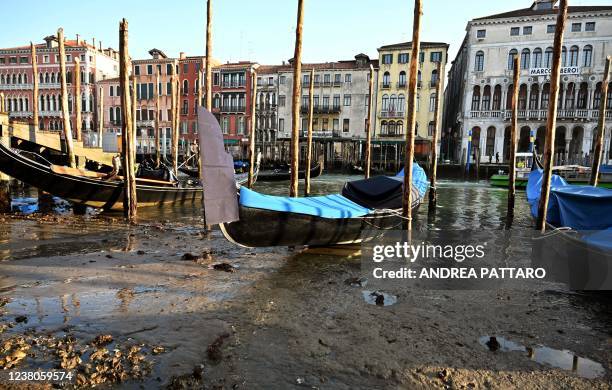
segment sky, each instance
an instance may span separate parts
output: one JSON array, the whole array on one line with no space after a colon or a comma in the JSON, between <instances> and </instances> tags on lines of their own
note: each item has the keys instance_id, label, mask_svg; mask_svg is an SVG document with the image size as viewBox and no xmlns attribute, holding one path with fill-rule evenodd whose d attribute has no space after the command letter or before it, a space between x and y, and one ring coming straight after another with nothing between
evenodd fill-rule
<instances>
[{"instance_id":1,"label":"sky","mask_svg":"<svg viewBox=\"0 0 612 390\"><path fill-rule=\"evenodd\" d=\"M203 55L205 51L205 25L206 21L205 0L22 0L19 5L23 12L10 12L10 17L3 18L0 47L13 47L41 41L45 36L56 34L58 27L63 27L66 37L73 39L78 34L89 41L93 38L118 50L118 28L120 19L125 18L129 21L129 52L133 59L149 58L148 51L156 47L171 57L177 57L181 51L189 55ZM414 0L304 0L303 62L322 62L352 59L355 55L362 52L377 59L377 47L411 40ZM293 57L294 46L297 0L213 0L213 57L223 62L249 60L265 64L278 64ZM471 19L530 6L533 0L424 0L421 41L445 42L451 44L449 59L453 59L463 39L467 22ZM570 5L609 5L611 0L569 0Z\"/></svg>"}]
</instances>

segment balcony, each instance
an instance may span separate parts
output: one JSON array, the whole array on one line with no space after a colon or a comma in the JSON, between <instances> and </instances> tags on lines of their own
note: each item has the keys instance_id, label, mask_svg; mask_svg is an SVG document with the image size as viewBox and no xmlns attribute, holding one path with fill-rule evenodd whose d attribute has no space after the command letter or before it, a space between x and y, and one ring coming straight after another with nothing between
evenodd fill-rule
<instances>
[{"instance_id":1,"label":"balcony","mask_svg":"<svg viewBox=\"0 0 612 390\"><path fill-rule=\"evenodd\" d=\"M222 106L221 108L221 112L230 113L241 113L246 111L245 108L245 106Z\"/></svg>"},{"instance_id":2,"label":"balcony","mask_svg":"<svg viewBox=\"0 0 612 390\"><path fill-rule=\"evenodd\" d=\"M341 80L334 80L333 85L336 86L341 86L343 85L343 81Z\"/></svg>"},{"instance_id":3,"label":"balcony","mask_svg":"<svg viewBox=\"0 0 612 390\"><path fill-rule=\"evenodd\" d=\"M431 80L430 83L430 88L436 88L438 86L439 82L439 80Z\"/></svg>"},{"instance_id":4,"label":"balcony","mask_svg":"<svg viewBox=\"0 0 612 390\"><path fill-rule=\"evenodd\" d=\"M223 88L245 88L246 82L244 81L240 82L223 82L222 85Z\"/></svg>"},{"instance_id":5,"label":"balcony","mask_svg":"<svg viewBox=\"0 0 612 390\"><path fill-rule=\"evenodd\" d=\"M313 110L314 115L315 114L337 114L341 112L341 106L337 105L339 106L331 106L333 107L325 106L315 106ZM309 106L301 106L300 110L302 114L308 114L309 112Z\"/></svg>"},{"instance_id":6,"label":"balcony","mask_svg":"<svg viewBox=\"0 0 612 390\"><path fill-rule=\"evenodd\" d=\"M389 119L394 118L400 118L400 119L405 117L405 112L403 111L382 111L379 116L381 118Z\"/></svg>"},{"instance_id":7,"label":"balcony","mask_svg":"<svg viewBox=\"0 0 612 390\"><path fill-rule=\"evenodd\" d=\"M391 83L381 83L380 85L380 89L389 89L391 87Z\"/></svg>"},{"instance_id":8,"label":"balcony","mask_svg":"<svg viewBox=\"0 0 612 390\"><path fill-rule=\"evenodd\" d=\"M153 120L137 120L136 122L137 126L142 127L155 127L155 121Z\"/></svg>"},{"instance_id":9,"label":"balcony","mask_svg":"<svg viewBox=\"0 0 612 390\"><path fill-rule=\"evenodd\" d=\"M0 84L0 90L32 90L34 85L30 84Z\"/></svg>"},{"instance_id":10,"label":"balcony","mask_svg":"<svg viewBox=\"0 0 612 390\"><path fill-rule=\"evenodd\" d=\"M560 109L557 113L557 119L562 120L589 121L596 121L599 116L599 110L575 109ZM512 116L512 110L499 110L497 111L470 111L470 118L479 119L496 119L511 120ZM528 109L524 110L518 110L518 119L523 120L543 121L547 119L548 110ZM606 110L606 119L612 119L612 110Z\"/></svg>"},{"instance_id":11,"label":"balcony","mask_svg":"<svg viewBox=\"0 0 612 390\"><path fill-rule=\"evenodd\" d=\"M396 83L396 88L400 89L404 89L407 88L407 83L405 81L401 81Z\"/></svg>"},{"instance_id":12,"label":"balcony","mask_svg":"<svg viewBox=\"0 0 612 390\"><path fill-rule=\"evenodd\" d=\"M341 136L341 132L338 130L328 131L330 130L323 130L321 131L313 131L313 138L338 138ZM303 137L307 137L307 130L305 129L303 130L302 131L302 135Z\"/></svg>"},{"instance_id":13,"label":"balcony","mask_svg":"<svg viewBox=\"0 0 612 390\"><path fill-rule=\"evenodd\" d=\"M402 138L405 136L403 132L399 133L392 133L386 132L384 133L379 133L378 136L380 138Z\"/></svg>"}]
</instances>

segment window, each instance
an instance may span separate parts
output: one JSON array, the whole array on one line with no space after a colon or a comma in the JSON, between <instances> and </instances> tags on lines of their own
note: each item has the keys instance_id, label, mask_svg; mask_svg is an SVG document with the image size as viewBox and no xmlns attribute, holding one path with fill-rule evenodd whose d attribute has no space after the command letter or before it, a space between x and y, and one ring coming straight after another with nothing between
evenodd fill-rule
<instances>
[{"instance_id":1,"label":"window","mask_svg":"<svg viewBox=\"0 0 612 390\"><path fill-rule=\"evenodd\" d=\"M166 66L166 74L168 75L172 75L173 73L173 68L171 63L168 63Z\"/></svg>"},{"instance_id":2,"label":"window","mask_svg":"<svg viewBox=\"0 0 612 390\"><path fill-rule=\"evenodd\" d=\"M585 31L590 32L596 31L595 30L595 22L587 22L585 25Z\"/></svg>"},{"instance_id":3,"label":"window","mask_svg":"<svg viewBox=\"0 0 612 390\"><path fill-rule=\"evenodd\" d=\"M344 106L351 106L351 96L350 94L348 95L344 95Z\"/></svg>"},{"instance_id":4,"label":"window","mask_svg":"<svg viewBox=\"0 0 612 390\"><path fill-rule=\"evenodd\" d=\"M185 73L183 74L188 73L189 69L189 65L188 63L184 63L183 66L183 73Z\"/></svg>"},{"instance_id":5,"label":"window","mask_svg":"<svg viewBox=\"0 0 612 390\"><path fill-rule=\"evenodd\" d=\"M331 75L329 74L325 74L324 77L324 84L326 85L330 85L331 83Z\"/></svg>"},{"instance_id":6,"label":"window","mask_svg":"<svg viewBox=\"0 0 612 390\"><path fill-rule=\"evenodd\" d=\"M280 95L279 94L278 103L280 107L284 107L286 103L286 96L284 95Z\"/></svg>"},{"instance_id":7,"label":"window","mask_svg":"<svg viewBox=\"0 0 612 390\"><path fill-rule=\"evenodd\" d=\"M389 72L385 72L383 75L383 88L389 88L390 86L391 81L390 77L390 73Z\"/></svg>"},{"instance_id":8,"label":"window","mask_svg":"<svg viewBox=\"0 0 612 390\"><path fill-rule=\"evenodd\" d=\"M406 86L407 84L406 77L406 73L405 71L401 71L399 75L398 86L399 87L401 88Z\"/></svg>"},{"instance_id":9,"label":"window","mask_svg":"<svg viewBox=\"0 0 612 390\"><path fill-rule=\"evenodd\" d=\"M570 49L569 67L570 66L574 67L578 66L579 49L578 46L572 46Z\"/></svg>"},{"instance_id":10,"label":"window","mask_svg":"<svg viewBox=\"0 0 612 390\"><path fill-rule=\"evenodd\" d=\"M284 122L285 122L284 118L279 118L279 126L278 130L282 132L284 131Z\"/></svg>"},{"instance_id":11,"label":"window","mask_svg":"<svg viewBox=\"0 0 612 390\"><path fill-rule=\"evenodd\" d=\"M336 109L340 107L340 95L334 95L333 98L333 105L334 109Z\"/></svg>"},{"instance_id":12,"label":"window","mask_svg":"<svg viewBox=\"0 0 612 390\"><path fill-rule=\"evenodd\" d=\"M346 119L343 119L343 132L349 132L349 124L350 122L348 118L344 118Z\"/></svg>"},{"instance_id":13,"label":"window","mask_svg":"<svg viewBox=\"0 0 612 390\"><path fill-rule=\"evenodd\" d=\"M523 35L532 35L533 27L531 26L524 26L523 29Z\"/></svg>"},{"instance_id":14,"label":"window","mask_svg":"<svg viewBox=\"0 0 612 390\"><path fill-rule=\"evenodd\" d=\"M352 75L350 74L345 74L345 83L351 83L352 81Z\"/></svg>"},{"instance_id":15,"label":"window","mask_svg":"<svg viewBox=\"0 0 612 390\"><path fill-rule=\"evenodd\" d=\"M582 29L582 23L572 23L571 30L573 32L580 32Z\"/></svg>"},{"instance_id":16,"label":"window","mask_svg":"<svg viewBox=\"0 0 612 390\"><path fill-rule=\"evenodd\" d=\"M43 63L49 63L49 57L48 55L44 55L43 58Z\"/></svg>"},{"instance_id":17,"label":"window","mask_svg":"<svg viewBox=\"0 0 612 390\"><path fill-rule=\"evenodd\" d=\"M279 83L282 85L286 84L286 76L280 76L279 79Z\"/></svg>"},{"instance_id":18,"label":"window","mask_svg":"<svg viewBox=\"0 0 612 390\"><path fill-rule=\"evenodd\" d=\"M473 92L471 110L474 111L478 111L480 106L480 88L479 86L475 86Z\"/></svg>"},{"instance_id":19,"label":"window","mask_svg":"<svg viewBox=\"0 0 612 390\"><path fill-rule=\"evenodd\" d=\"M309 86L310 82L310 75L308 74L304 74L303 77L303 83L305 86Z\"/></svg>"},{"instance_id":20,"label":"window","mask_svg":"<svg viewBox=\"0 0 612 390\"><path fill-rule=\"evenodd\" d=\"M509 70L513 70L514 66L513 62L515 57L518 55L518 51L516 49L513 49L509 52L508 56L508 60L507 69Z\"/></svg>"},{"instance_id":21,"label":"window","mask_svg":"<svg viewBox=\"0 0 612 390\"><path fill-rule=\"evenodd\" d=\"M588 45L584 47L583 52L583 66L586 67L591 67L592 63L593 49L591 45Z\"/></svg>"},{"instance_id":22,"label":"window","mask_svg":"<svg viewBox=\"0 0 612 390\"><path fill-rule=\"evenodd\" d=\"M220 82L220 77L219 73L214 73L213 76L213 85L218 86Z\"/></svg>"},{"instance_id":23,"label":"window","mask_svg":"<svg viewBox=\"0 0 612 390\"><path fill-rule=\"evenodd\" d=\"M28 62L28 57L20 57L20 64L27 64Z\"/></svg>"},{"instance_id":24,"label":"window","mask_svg":"<svg viewBox=\"0 0 612 390\"><path fill-rule=\"evenodd\" d=\"M323 118L322 121L322 126L321 130L323 131L327 131L328 130L328 126L329 120L328 118Z\"/></svg>"},{"instance_id":25,"label":"window","mask_svg":"<svg viewBox=\"0 0 612 390\"><path fill-rule=\"evenodd\" d=\"M511 36L518 36L520 33L520 28L518 27L512 27L510 33Z\"/></svg>"},{"instance_id":26,"label":"window","mask_svg":"<svg viewBox=\"0 0 612 390\"><path fill-rule=\"evenodd\" d=\"M392 64L392 54L386 54L382 55L382 63L385 64Z\"/></svg>"},{"instance_id":27,"label":"window","mask_svg":"<svg viewBox=\"0 0 612 390\"><path fill-rule=\"evenodd\" d=\"M486 30L484 29L480 30L477 30L477 38L485 38L486 36Z\"/></svg>"},{"instance_id":28,"label":"window","mask_svg":"<svg viewBox=\"0 0 612 390\"><path fill-rule=\"evenodd\" d=\"M323 103L322 101L323 107L324 109L328 109L329 107L329 97L328 95L324 95L323 98Z\"/></svg>"},{"instance_id":29,"label":"window","mask_svg":"<svg viewBox=\"0 0 612 390\"><path fill-rule=\"evenodd\" d=\"M340 74L335 74L334 77L334 84L341 84L342 82L342 75Z\"/></svg>"},{"instance_id":30,"label":"window","mask_svg":"<svg viewBox=\"0 0 612 390\"><path fill-rule=\"evenodd\" d=\"M400 53L398 56L398 63L403 64L405 64L409 62L409 54L407 53Z\"/></svg>"},{"instance_id":31,"label":"window","mask_svg":"<svg viewBox=\"0 0 612 390\"><path fill-rule=\"evenodd\" d=\"M135 65L134 68L134 74L136 75L140 75L140 67L139 65Z\"/></svg>"},{"instance_id":32,"label":"window","mask_svg":"<svg viewBox=\"0 0 612 390\"><path fill-rule=\"evenodd\" d=\"M484 53L483 51L479 51L476 53L475 62L475 71L479 72L483 71L484 67Z\"/></svg>"},{"instance_id":33,"label":"window","mask_svg":"<svg viewBox=\"0 0 612 390\"><path fill-rule=\"evenodd\" d=\"M530 50L528 49L523 49L521 53L521 69L529 69L530 65Z\"/></svg>"},{"instance_id":34,"label":"window","mask_svg":"<svg viewBox=\"0 0 612 390\"><path fill-rule=\"evenodd\" d=\"M563 45L561 58L562 62L562 66L564 67L567 66L567 48L564 46Z\"/></svg>"},{"instance_id":35,"label":"window","mask_svg":"<svg viewBox=\"0 0 612 390\"><path fill-rule=\"evenodd\" d=\"M536 68L541 68L542 62L542 52L541 48L536 48L533 52L533 67Z\"/></svg>"},{"instance_id":36,"label":"window","mask_svg":"<svg viewBox=\"0 0 612 390\"><path fill-rule=\"evenodd\" d=\"M425 61L425 54L424 52L420 52L419 55L419 62L422 63Z\"/></svg>"},{"instance_id":37,"label":"window","mask_svg":"<svg viewBox=\"0 0 612 390\"><path fill-rule=\"evenodd\" d=\"M435 123L434 121L430 121L428 127L428 136L432 137L434 133L435 129Z\"/></svg>"},{"instance_id":38,"label":"window","mask_svg":"<svg viewBox=\"0 0 612 390\"><path fill-rule=\"evenodd\" d=\"M551 68L552 66L553 49L552 47L548 47L545 52L544 59L544 67L547 68Z\"/></svg>"},{"instance_id":39,"label":"window","mask_svg":"<svg viewBox=\"0 0 612 390\"><path fill-rule=\"evenodd\" d=\"M442 52L432 52L430 55L430 61L435 63L443 61L442 60Z\"/></svg>"},{"instance_id":40,"label":"window","mask_svg":"<svg viewBox=\"0 0 612 390\"><path fill-rule=\"evenodd\" d=\"M109 88L109 96L113 97L114 95L114 87L111 85Z\"/></svg>"},{"instance_id":41,"label":"window","mask_svg":"<svg viewBox=\"0 0 612 390\"><path fill-rule=\"evenodd\" d=\"M429 112L433 112L435 111L436 99L436 95L437 94L433 93L430 95L429 106Z\"/></svg>"},{"instance_id":42,"label":"window","mask_svg":"<svg viewBox=\"0 0 612 390\"><path fill-rule=\"evenodd\" d=\"M338 131L339 129L339 119L335 118L334 117L332 124L332 130L334 131Z\"/></svg>"},{"instance_id":43,"label":"window","mask_svg":"<svg viewBox=\"0 0 612 390\"><path fill-rule=\"evenodd\" d=\"M551 25L547 25L547 33L554 33L556 29L556 25L552 24Z\"/></svg>"}]
</instances>

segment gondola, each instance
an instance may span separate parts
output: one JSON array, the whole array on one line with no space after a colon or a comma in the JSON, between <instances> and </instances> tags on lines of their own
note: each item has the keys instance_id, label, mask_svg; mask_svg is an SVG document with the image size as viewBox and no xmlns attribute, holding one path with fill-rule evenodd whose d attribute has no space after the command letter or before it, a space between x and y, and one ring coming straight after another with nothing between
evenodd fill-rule
<instances>
[{"instance_id":1,"label":"gondola","mask_svg":"<svg viewBox=\"0 0 612 390\"><path fill-rule=\"evenodd\" d=\"M400 228L402 223L401 212L402 200L403 172L394 177L381 176L373 178L346 183L341 194L304 198L292 198L264 195L242 187L238 196L239 206L239 221L220 224L221 231L229 241L244 247L295 246L301 245L322 246L352 244L368 241L380 236L387 230ZM417 210L428 188L427 178L423 169L415 163L413 173L412 208Z\"/></svg>"},{"instance_id":2,"label":"gondola","mask_svg":"<svg viewBox=\"0 0 612 390\"><path fill-rule=\"evenodd\" d=\"M34 153L17 151L0 144L0 169L3 173L27 184L59 197L75 203L107 210L121 210L123 206L123 182L122 177L106 179L108 175L82 169L71 168L54 165ZM161 206L167 204L191 204L201 206L202 186L181 186L176 182L137 178L137 193L138 207L155 206ZM243 184L247 179L240 176L240 180Z\"/></svg>"},{"instance_id":3,"label":"gondola","mask_svg":"<svg viewBox=\"0 0 612 390\"><path fill-rule=\"evenodd\" d=\"M612 190L598 187L571 185L560 176L553 175L551 179L551 189L546 222L548 229L546 233L535 236L533 240L532 261L534 267L540 267L546 270L548 279L567 284L571 290L612 290ZM541 189L542 173L541 169L534 169L529 176L527 187L527 197L534 220L537 216Z\"/></svg>"},{"instance_id":4,"label":"gondola","mask_svg":"<svg viewBox=\"0 0 612 390\"><path fill-rule=\"evenodd\" d=\"M289 170L283 170L278 169L271 171L264 171L260 172L258 176L258 180L263 182L267 182L286 181L291 179L291 174ZM310 179L315 178L321 175L323 171L323 163L320 159L315 166L310 169ZM298 176L299 179L305 179L305 170L300 170Z\"/></svg>"}]
</instances>

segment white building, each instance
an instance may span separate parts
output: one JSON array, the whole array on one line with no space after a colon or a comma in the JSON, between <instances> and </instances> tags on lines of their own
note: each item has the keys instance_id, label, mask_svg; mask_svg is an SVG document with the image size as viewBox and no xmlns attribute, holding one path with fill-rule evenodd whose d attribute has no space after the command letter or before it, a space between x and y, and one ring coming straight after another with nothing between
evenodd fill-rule
<instances>
[{"instance_id":1,"label":"white building","mask_svg":"<svg viewBox=\"0 0 612 390\"><path fill-rule=\"evenodd\" d=\"M278 115L277 111L278 107L278 92L279 88L278 81L278 71L280 67L272 65L268 66L263 65L257 69L257 84L256 133L255 138L257 151L262 153L264 158L274 160L278 155L278 150L275 143L278 136L279 126ZM281 124L285 130L285 121L284 117ZM286 100L282 103L286 105Z\"/></svg>"},{"instance_id":2,"label":"white building","mask_svg":"<svg viewBox=\"0 0 612 390\"><path fill-rule=\"evenodd\" d=\"M310 71L314 68L314 106L313 135L315 156L323 152L329 165L332 161L342 161L349 162L358 160L363 155L368 104L370 64L374 66L374 86L377 82L378 60L371 60L366 54L357 54L354 60L312 64L302 64L302 78L300 132L301 138L306 136L308 126ZM290 64L277 67L278 101L277 113L278 119L277 144L280 148L278 157L285 159L288 153L292 124L291 105L293 81L293 68ZM371 120L373 134L375 129L376 106L375 99L372 99ZM302 158L305 154L305 142L301 148Z\"/></svg>"},{"instance_id":3,"label":"white building","mask_svg":"<svg viewBox=\"0 0 612 390\"><path fill-rule=\"evenodd\" d=\"M499 156L500 162L507 160L509 153L512 81L512 60L516 55L520 57L521 71L519 102L519 135L518 152L526 152L535 147L541 154L544 144L546 120L549 101L550 80L547 75L552 65L552 50L557 13L556 0L536 0L531 7L476 19L468 22L466 36L449 73L441 148L444 159L466 162L470 132L472 136L470 161L477 154L484 163ZM612 54L612 6L572 6L569 10L562 57L562 70L555 147L556 163L589 163L593 147L593 137L597 124L605 57ZM608 121L604 151L604 161L612 159L610 143L612 124ZM609 95L607 116L612 120L612 89Z\"/></svg>"}]
</instances>

